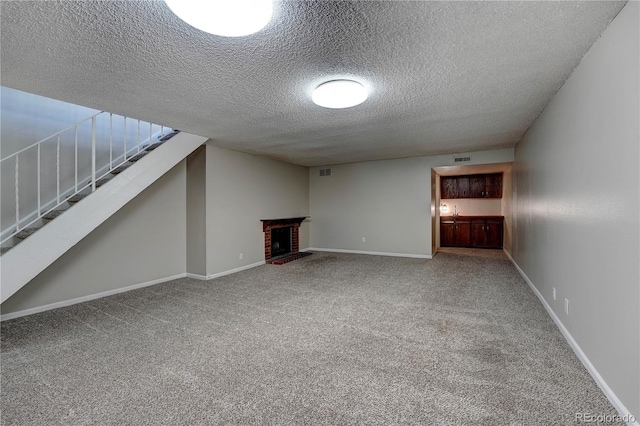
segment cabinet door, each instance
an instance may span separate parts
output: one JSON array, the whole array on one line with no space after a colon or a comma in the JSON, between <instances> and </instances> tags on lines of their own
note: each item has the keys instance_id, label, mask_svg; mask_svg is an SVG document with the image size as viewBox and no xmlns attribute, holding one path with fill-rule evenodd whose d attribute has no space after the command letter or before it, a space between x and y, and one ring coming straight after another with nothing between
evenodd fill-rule
<instances>
[{"instance_id":1,"label":"cabinet door","mask_svg":"<svg viewBox=\"0 0 640 426\"><path fill-rule=\"evenodd\" d=\"M441 199L451 199L456 198L455 193L456 195L456 181L455 177L441 176Z\"/></svg>"},{"instance_id":2,"label":"cabinet door","mask_svg":"<svg viewBox=\"0 0 640 426\"><path fill-rule=\"evenodd\" d=\"M500 173L495 174L487 175L486 182L486 193L488 198L502 198L502 174Z\"/></svg>"},{"instance_id":3,"label":"cabinet door","mask_svg":"<svg viewBox=\"0 0 640 426\"><path fill-rule=\"evenodd\" d=\"M486 225L485 225L484 221L473 221L471 224L471 246L473 247L482 248L486 247L487 243Z\"/></svg>"},{"instance_id":4,"label":"cabinet door","mask_svg":"<svg viewBox=\"0 0 640 426\"><path fill-rule=\"evenodd\" d=\"M456 179L456 198L470 198L470 183L469 176L458 176Z\"/></svg>"},{"instance_id":5,"label":"cabinet door","mask_svg":"<svg viewBox=\"0 0 640 426\"><path fill-rule=\"evenodd\" d=\"M490 248L502 248L503 244L503 225L502 221L488 220L486 225L486 229L485 233L486 237L485 243L485 247Z\"/></svg>"},{"instance_id":6,"label":"cabinet door","mask_svg":"<svg viewBox=\"0 0 640 426\"><path fill-rule=\"evenodd\" d=\"M454 242L456 246L462 247L466 247L470 246L470 222L456 222L454 230Z\"/></svg>"},{"instance_id":7,"label":"cabinet door","mask_svg":"<svg viewBox=\"0 0 640 426\"><path fill-rule=\"evenodd\" d=\"M452 246L456 245L455 244L454 229L454 223L441 223L440 237L441 239L440 245L443 247Z\"/></svg>"},{"instance_id":8,"label":"cabinet door","mask_svg":"<svg viewBox=\"0 0 640 426\"><path fill-rule=\"evenodd\" d=\"M470 183L470 198L481 198L485 197L486 192L486 187L487 175L472 175L469 177Z\"/></svg>"}]
</instances>

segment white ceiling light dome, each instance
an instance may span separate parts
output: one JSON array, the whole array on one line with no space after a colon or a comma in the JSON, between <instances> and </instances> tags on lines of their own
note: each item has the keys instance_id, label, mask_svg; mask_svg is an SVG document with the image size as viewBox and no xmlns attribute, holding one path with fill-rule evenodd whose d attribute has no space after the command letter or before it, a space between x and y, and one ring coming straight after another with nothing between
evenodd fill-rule
<instances>
[{"instance_id":1,"label":"white ceiling light dome","mask_svg":"<svg viewBox=\"0 0 640 426\"><path fill-rule=\"evenodd\" d=\"M312 99L315 104L323 107L336 109L353 107L360 104L366 100L368 96L368 90L360 83L354 80L340 79L328 81L319 85L314 91L312 95Z\"/></svg>"},{"instance_id":2,"label":"white ceiling light dome","mask_svg":"<svg viewBox=\"0 0 640 426\"><path fill-rule=\"evenodd\" d=\"M180 18L190 25L205 32L226 37L239 37L255 33L265 27L271 19L273 12L273 0L164 0L168 7Z\"/></svg>"}]
</instances>

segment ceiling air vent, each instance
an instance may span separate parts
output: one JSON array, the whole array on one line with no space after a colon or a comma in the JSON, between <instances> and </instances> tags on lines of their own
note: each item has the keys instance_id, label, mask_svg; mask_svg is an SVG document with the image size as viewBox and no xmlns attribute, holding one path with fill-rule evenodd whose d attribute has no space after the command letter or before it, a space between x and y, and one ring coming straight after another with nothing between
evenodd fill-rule
<instances>
[{"instance_id":1,"label":"ceiling air vent","mask_svg":"<svg viewBox=\"0 0 640 426\"><path fill-rule=\"evenodd\" d=\"M331 170L330 168L328 169L320 169L319 171L319 175L322 176L331 176Z\"/></svg>"},{"instance_id":2,"label":"ceiling air vent","mask_svg":"<svg viewBox=\"0 0 640 426\"><path fill-rule=\"evenodd\" d=\"M469 156L466 156L462 157L454 157L454 164L457 163L462 163L471 162L471 157Z\"/></svg>"}]
</instances>

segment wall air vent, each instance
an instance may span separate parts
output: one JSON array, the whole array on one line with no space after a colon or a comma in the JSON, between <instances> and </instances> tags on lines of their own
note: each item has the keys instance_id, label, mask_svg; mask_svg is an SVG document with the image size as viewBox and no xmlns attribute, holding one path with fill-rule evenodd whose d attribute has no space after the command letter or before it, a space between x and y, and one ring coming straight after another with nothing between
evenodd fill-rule
<instances>
[{"instance_id":1,"label":"wall air vent","mask_svg":"<svg viewBox=\"0 0 640 426\"><path fill-rule=\"evenodd\" d=\"M319 175L322 176L331 176L331 170L330 168L328 169L320 169L319 171Z\"/></svg>"},{"instance_id":2,"label":"wall air vent","mask_svg":"<svg viewBox=\"0 0 640 426\"><path fill-rule=\"evenodd\" d=\"M463 157L454 157L454 163L462 163L471 162L471 157L469 156L465 156Z\"/></svg>"}]
</instances>

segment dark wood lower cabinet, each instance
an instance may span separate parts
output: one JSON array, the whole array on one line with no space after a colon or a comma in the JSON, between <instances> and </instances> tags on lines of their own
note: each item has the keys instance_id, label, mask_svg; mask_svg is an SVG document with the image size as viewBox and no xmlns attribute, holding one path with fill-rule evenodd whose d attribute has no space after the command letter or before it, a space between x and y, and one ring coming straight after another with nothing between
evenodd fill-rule
<instances>
[{"instance_id":1,"label":"dark wood lower cabinet","mask_svg":"<svg viewBox=\"0 0 640 426\"><path fill-rule=\"evenodd\" d=\"M447 216L441 218L441 226L440 230L441 242L441 247L462 247L485 248L502 248L503 244L503 218L493 216L489 217L475 216Z\"/></svg>"},{"instance_id":2,"label":"dark wood lower cabinet","mask_svg":"<svg viewBox=\"0 0 640 426\"><path fill-rule=\"evenodd\" d=\"M441 246L466 247L470 246L470 222L466 221L459 221L453 222L447 222L441 223Z\"/></svg>"}]
</instances>

